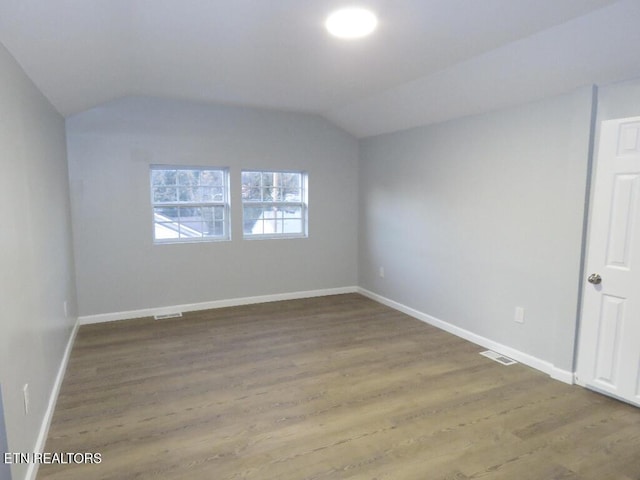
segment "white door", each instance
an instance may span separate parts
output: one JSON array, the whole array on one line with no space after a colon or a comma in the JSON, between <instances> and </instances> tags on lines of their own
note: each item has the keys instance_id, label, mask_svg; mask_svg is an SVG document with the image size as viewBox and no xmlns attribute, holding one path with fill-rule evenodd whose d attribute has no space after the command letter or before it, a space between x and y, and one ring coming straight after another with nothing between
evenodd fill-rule
<instances>
[{"instance_id":1,"label":"white door","mask_svg":"<svg viewBox=\"0 0 640 480\"><path fill-rule=\"evenodd\" d=\"M606 121L601 124L600 145L595 168L595 178L589 235L576 379L579 384L640 406L640 117Z\"/></svg>"}]
</instances>

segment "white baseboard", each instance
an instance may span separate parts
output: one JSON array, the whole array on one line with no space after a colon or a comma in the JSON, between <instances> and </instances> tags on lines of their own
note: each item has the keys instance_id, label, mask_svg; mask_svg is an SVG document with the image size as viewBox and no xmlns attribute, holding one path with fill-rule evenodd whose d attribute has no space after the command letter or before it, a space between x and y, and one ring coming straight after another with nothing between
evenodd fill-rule
<instances>
[{"instance_id":1,"label":"white baseboard","mask_svg":"<svg viewBox=\"0 0 640 480\"><path fill-rule=\"evenodd\" d=\"M77 319L73 327L64 352L54 383L49 399L48 405L44 416L34 449L34 453L42 453L44 450L50 426L59 394L65 374L72 349L80 323ZM38 472L39 464L35 462L29 464L24 480L35 480Z\"/></svg>"},{"instance_id":2,"label":"white baseboard","mask_svg":"<svg viewBox=\"0 0 640 480\"><path fill-rule=\"evenodd\" d=\"M336 288L295 292L258 296L238 298L172 306L158 307L111 313L83 316L79 317L80 325L108 322L122 320L171 314L182 312L205 310L269 302L307 298L350 293L355 293L359 291L358 287L352 286Z\"/></svg>"},{"instance_id":3,"label":"white baseboard","mask_svg":"<svg viewBox=\"0 0 640 480\"><path fill-rule=\"evenodd\" d=\"M362 288L357 288L359 293L371 299L445 331L488 349L492 350L545 373L558 380L568 384L573 384L574 377L573 373L556 367L551 363L494 341L482 336L444 321Z\"/></svg>"},{"instance_id":4,"label":"white baseboard","mask_svg":"<svg viewBox=\"0 0 640 480\"><path fill-rule=\"evenodd\" d=\"M569 371L557 368L553 365L551 373L548 373L551 377L564 383L572 385L575 384L575 376L574 372Z\"/></svg>"}]
</instances>

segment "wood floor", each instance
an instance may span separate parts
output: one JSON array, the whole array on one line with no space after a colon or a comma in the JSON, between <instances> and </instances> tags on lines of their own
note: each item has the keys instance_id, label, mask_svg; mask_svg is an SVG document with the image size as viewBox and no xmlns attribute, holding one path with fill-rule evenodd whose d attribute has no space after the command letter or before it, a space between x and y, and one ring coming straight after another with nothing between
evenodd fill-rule
<instances>
[{"instance_id":1,"label":"wood floor","mask_svg":"<svg viewBox=\"0 0 640 480\"><path fill-rule=\"evenodd\" d=\"M80 327L45 448L49 452L101 452L103 461L97 465L41 465L38 480L144 479L269 480L333 479L452 480L550 480L555 479L640 480L640 409L574 386L565 385L522 365L504 366L478 355L482 348L434 328L355 294L238 307L190 313L179 319L161 320L143 319Z\"/></svg>"}]
</instances>

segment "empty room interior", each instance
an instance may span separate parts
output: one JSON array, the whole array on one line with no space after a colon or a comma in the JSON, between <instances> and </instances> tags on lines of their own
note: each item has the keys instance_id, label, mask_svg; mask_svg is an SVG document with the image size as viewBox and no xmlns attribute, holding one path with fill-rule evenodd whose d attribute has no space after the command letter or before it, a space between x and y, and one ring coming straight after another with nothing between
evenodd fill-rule
<instances>
[{"instance_id":1,"label":"empty room interior","mask_svg":"<svg viewBox=\"0 0 640 480\"><path fill-rule=\"evenodd\" d=\"M233 479L640 480L640 27L639 0L316 0L0 0L0 196L3 204L0 275L2 302L0 349L0 480Z\"/></svg>"}]
</instances>

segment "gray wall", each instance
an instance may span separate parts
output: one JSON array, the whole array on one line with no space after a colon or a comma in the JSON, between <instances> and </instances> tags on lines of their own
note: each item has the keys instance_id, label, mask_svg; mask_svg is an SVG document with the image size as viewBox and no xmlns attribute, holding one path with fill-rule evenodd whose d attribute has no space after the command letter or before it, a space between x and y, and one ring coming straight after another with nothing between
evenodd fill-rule
<instances>
[{"instance_id":1,"label":"gray wall","mask_svg":"<svg viewBox=\"0 0 640 480\"><path fill-rule=\"evenodd\" d=\"M592 98L591 88L511 109L366 139L360 144L360 198L359 285L373 292L464 329L532 355L565 370L572 370L577 308L585 193L588 167ZM514 307L525 307L525 324L514 323ZM379 267L385 267L385 278L379 277Z\"/></svg>"},{"instance_id":2,"label":"gray wall","mask_svg":"<svg viewBox=\"0 0 640 480\"><path fill-rule=\"evenodd\" d=\"M601 121L610 119L640 116L640 78L627 81L603 86L599 90L598 115L598 120Z\"/></svg>"},{"instance_id":3,"label":"gray wall","mask_svg":"<svg viewBox=\"0 0 640 480\"><path fill-rule=\"evenodd\" d=\"M99 107L67 119L68 144L79 305L80 316L253 296L352 286L357 283L357 176L358 144L355 139L318 116L145 98L127 98ZM195 165L230 167L232 188L232 242L153 245L149 185L149 164ZM243 168L307 170L309 174L309 239L242 240L240 173Z\"/></svg>"},{"instance_id":4,"label":"gray wall","mask_svg":"<svg viewBox=\"0 0 640 480\"><path fill-rule=\"evenodd\" d=\"M4 408L2 398L2 387L0 384L0 456L1 454L3 459L6 452L10 452L8 445L6 434L6 426L4 418ZM11 465L6 463L2 460L0 460L0 480L11 480Z\"/></svg>"},{"instance_id":5,"label":"gray wall","mask_svg":"<svg viewBox=\"0 0 640 480\"><path fill-rule=\"evenodd\" d=\"M75 298L64 123L63 119L29 80L8 52L0 44L0 160L2 168L0 178L0 202L3 206L0 241L0 302L2 309L0 316L0 382L2 386L9 447L14 452L33 451L58 369L74 323ZM24 415L22 386L29 383L31 402L31 413ZM13 478L24 478L26 467L13 466ZM69 302L70 316L64 317L63 301Z\"/></svg>"}]
</instances>

